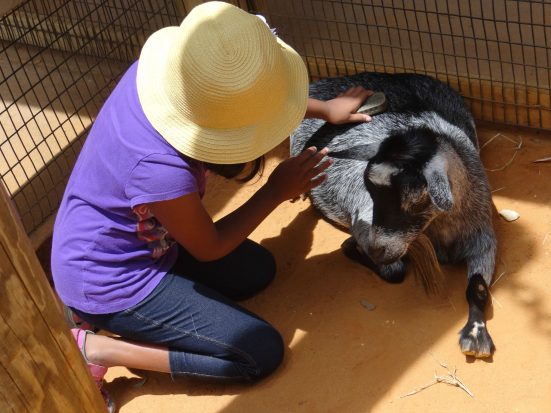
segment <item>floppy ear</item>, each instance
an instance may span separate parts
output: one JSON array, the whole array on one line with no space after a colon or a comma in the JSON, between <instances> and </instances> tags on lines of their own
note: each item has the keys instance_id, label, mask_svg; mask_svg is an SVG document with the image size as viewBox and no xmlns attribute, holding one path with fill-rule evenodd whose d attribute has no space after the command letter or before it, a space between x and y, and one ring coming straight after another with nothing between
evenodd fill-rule
<instances>
[{"instance_id":1,"label":"floppy ear","mask_svg":"<svg viewBox=\"0 0 551 413\"><path fill-rule=\"evenodd\" d=\"M450 211L453 205L453 198L447 173L447 163L443 158L436 156L429 162L423 171L427 184L428 193L434 205L441 211Z\"/></svg>"},{"instance_id":2,"label":"floppy ear","mask_svg":"<svg viewBox=\"0 0 551 413\"><path fill-rule=\"evenodd\" d=\"M376 155L380 143L372 143L368 144L354 146L340 151L331 152L327 155L334 158L356 160L365 161L369 160Z\"/></svg>"}]
</instances>

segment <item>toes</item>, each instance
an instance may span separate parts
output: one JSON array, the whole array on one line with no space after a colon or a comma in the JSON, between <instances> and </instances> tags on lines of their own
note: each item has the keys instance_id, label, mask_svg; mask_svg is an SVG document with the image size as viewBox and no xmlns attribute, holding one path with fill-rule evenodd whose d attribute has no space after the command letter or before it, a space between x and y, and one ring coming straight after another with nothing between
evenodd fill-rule
<instances>
[{"instance_id":1,"label":"toes","mask_svg":"<svg viewBox=\"0 0 551 413\"><path fill-rule=\"evenodd\" d=\"M494 349L495 348L492 340L485 326L480 326L485 324L474 322L465 326L460 333L460 338L459 342L462 353L466 355L473 356L477 358L487 358L491 356Z\"/></svg>"},{"instance_id":2,"label":"toes","mask_svg":"<svg viewBox=\"0 0 551 413\"><path fill-rule=\"evenodd\" d=\"M460 340L460 347L463 354L471 356L475 356L476 352L475 347L475 343L472 337L461 337Z\"/></svg>"}]
</instances>

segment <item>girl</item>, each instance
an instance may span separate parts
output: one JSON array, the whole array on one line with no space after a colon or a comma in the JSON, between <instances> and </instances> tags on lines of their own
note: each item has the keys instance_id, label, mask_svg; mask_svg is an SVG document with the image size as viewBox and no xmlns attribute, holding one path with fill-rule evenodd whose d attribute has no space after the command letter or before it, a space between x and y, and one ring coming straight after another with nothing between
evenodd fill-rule
<instances>
[{"instance_id":1,"label":"girl","mask_svg":"<svg viewBox=\"0 0 551 413\"><path fill-rule=\"evenodd\" d=\"M205 172L209 170L229 178L249 179L262 169L262 156L285 139L294 130L304 116L321 118L334 123L369 121L368 115L354 113L371 92L356 86L334 100L324 102L308 99L308 74L300 56L272 33L261 20L225 2L208 2L194 8L179 27L167 27L156 32L146 41L139 58L126 72L102 108L90 132L70 178L55 223L52 253L52 270L56 289L63 302L84 321L121 337L113 338L78 329L71 330L110 409L114 406L101 386L107 367L118 366L208 378L258 380L273 372L283 359L284 343L274 327L234 302L254 295L269 284L277 270L271 253L246 237L282 202L294 198L323 182L323 172L331 163L326 149L311 148L277 166L267 181L247 202L225 217L214 223L201 202L205 187Z\"/></svg>"}]
</instances>

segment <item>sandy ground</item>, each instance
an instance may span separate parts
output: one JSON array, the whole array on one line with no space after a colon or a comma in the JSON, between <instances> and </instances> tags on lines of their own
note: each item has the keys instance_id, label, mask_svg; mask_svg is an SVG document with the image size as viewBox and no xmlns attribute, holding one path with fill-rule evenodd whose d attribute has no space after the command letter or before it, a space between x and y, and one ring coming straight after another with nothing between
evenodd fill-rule
<instances>
[{"instance_id":1,"label":"sandy ground","mask_svg":"<svg viewBox=\"0 0 551 413\"><path fill-rule=\"evenodd\" d=\"M255 385L207 383L189 379L172 380L168 375L154 373L134 374L123 368L111 368L107 375L107 388L115 399L121 413L154 412L200 412L204 413L279 412L528 412L551 412L551 332L550 267L551 233L550 185L551 163L532 163L536 159L551 156L551 134L486 126L478 128L482 144L501 132L481 152L487 169L505 169L488 172L497 208L515 209L521 215L516 222L495 221L500 248L492 292L493 304L488 311L488 327L498 350L491 360L474 360L459 353L457 333L466 321L467 305L465 297L466 275L464 266L446 267L447 288L445 297L429 298L411 276L401 285L388 285L365 268L343 257L339 246L348 235L321 219L308 200L281 204L250 237L271 250L277 259L279 271L274 283L265 291L242 304L273 324L282 334L287 348L283 364L271 377ZM214 217L221 217L238 206L258 188L279 160L287 156L288 142L269 153L265 177L244 187L211 176L205 201ZM439 364L444 363L459 376L474 397L459 388L440 383L407 397L402 396L433 381L434 375L446 376L448 371ZM522 138L523 145L509 165L517 145L506 138L517 141ZM361 304L364 299L376 307L371 311Z\"/></svg>"}]
</instances>

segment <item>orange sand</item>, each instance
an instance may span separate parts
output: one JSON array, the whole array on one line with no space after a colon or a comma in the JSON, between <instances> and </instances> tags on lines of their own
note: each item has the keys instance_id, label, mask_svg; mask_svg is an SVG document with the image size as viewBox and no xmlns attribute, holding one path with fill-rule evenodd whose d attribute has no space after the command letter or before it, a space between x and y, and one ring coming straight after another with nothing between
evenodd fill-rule
<instances>
[{"instance_id":1,"label":"orange sand","mask_svg":"<svg viewBox=\"0 0 551 413\"><path fill-rule=\"evenodd\" d=\"M428 298L411 277L399 285L386 284L365 268L344 258L339 246L348 234L324 222L308 201L286 202L273 212L250 237L274 252L280 269L275 281L265 292L242 304L273 324L283 335L287 348L284 363L275 374L257 385L207 383L190 379L172 380L167 374L143 373L147 380L142 386L141 379L124 368L111 368L107 376L108 386L122 413L161 412L241 413L246 412L348 412L551 412L551 278L550 263L551 239L551 163L534 164L532 160L551 156L551 134L486 126L479 128L479 137L483 143L500 131L516 141L522 136L523 146L510 166L501 171L488 172L497 208L515 209L521 218L514 222L497 221L496 228L500 247L495 278L503 274L492 290L493 303L488 312L488 328L498 348L492 360L472 360L459 353L457 333L466 321L467 305L465 297L466 277L464 267L446 267L447 297ZM214 216L221 217L242 203L259 187L279 160L287 156L289 146L285 142L269 154L265 176L260 181L241 186L211 176L205 201ZM497 138L481 152L487 169L496 169L508 162L514 153L515 144L503 138ZM400 396L432 381L435 374L447 375L437 361L447 364L474 394L474 399L459 388L438 384L409 397ZM359 303L364 299L376 306L371 312Z\"/></svg>"}]
</instances>

